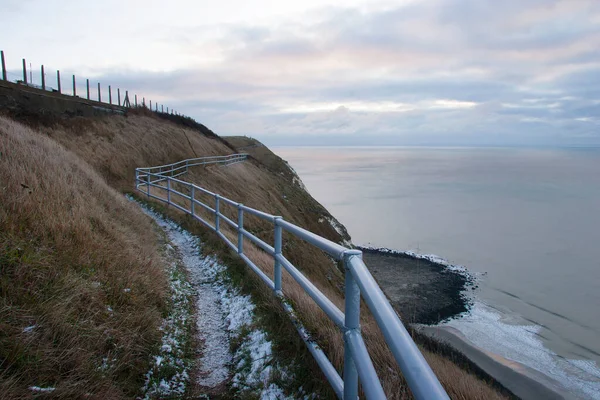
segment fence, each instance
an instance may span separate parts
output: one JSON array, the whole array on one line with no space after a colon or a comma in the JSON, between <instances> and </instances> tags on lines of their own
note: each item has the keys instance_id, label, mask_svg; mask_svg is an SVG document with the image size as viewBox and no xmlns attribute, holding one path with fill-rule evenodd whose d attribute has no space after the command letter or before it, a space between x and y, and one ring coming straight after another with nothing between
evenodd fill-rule
<instances>
[{"instance_id":1,"label":"fence","mask_svg":"<svg viewBox=\"0 0 600 400\"><path fill-rule=\"evenodd\" d=\"M247 154L235 154L230 156L189 159L163 166L136 169L135 181L136 189L150 197L164 202L190 215L217 233L219 237L227 243L282 301L285 310L295 319L293 311L284 298L282 291L282 268L286 270L336 325L342 332L344 339L344 358L343 379L318 345L310 337L299 323L295 324L301 336L338 397L345 400L357 400L359 376L366 399L384 399L385 395L362 337L359 323L361 295L374 317L416 400L449 398L362 260L362 254L359 250L349 249L286 221L282 218L248 207L198 186L175 178L186 173L191 166L217 163L228 164L246 159ZM330 300L282 254L282 234L283 230L307 242L325 252L336 260L343 261L345 268L345 314ZM273 224L274 241L272 246L244 229L244 216L245 212ZM249 240L271 256L274 263L273 280L269 277L251 260L244 253L244 238ZM221 220L231 226L237 233L237 244L228 239L221 230ZM220 211L223 204L237 208L237 221L232 220ZM198 206L207 211L215 218L213 224L203 218L195 211ZM205 204L197 199L198 193L214 198L214 205ZM173 196L179 196L189 208L175 203ZM189 195L175 189L176 185L188 191ZM151 194L151 188L156 188L161 195Z\"/></svg>"},{"instance_id":2,"label":"fence","mask_svg":"<svg viewBox=\"0 0 600 400\"><path fill-rule=\"evenodd\" d=\"M86 99L95 103L107 104L125 108L145 108L155 112L165 113L169 114L169 108L155 101L153 110L152 100L146 101L146 97L141 97L141 101L138 105L138 97L136 93L130 98L128 89L122 93L121 88L117 88L114 92L111 85L103 86L98 82L90 88L90 80L86 79L85 91L86 95ZM28 70L26 60L22 58L22 74L13 72L7 70L4 51L0 51L1 80L21 84L33 88L65 95L69 95L63 88L60 70L56 70L56 80L47 80L46 72L43 64L40 67L40 75L39 84L34 83L34 78L39 75L34 74L30 65ZM73 97L83 98L77 94L78 85L76 76L72 74L71 83L71 90L70 92ZM171 108L170 114L177 115L182 115ZM102 89L104 86L106 95L103 102ZM56 82L56 88L51 85L51 81ZM95 85L97 89L94 97L93 90ZM116 95L116 101L114 101L113 93ZM83 86L79 86L80 91Z\"/></svg>"}]
</instances>

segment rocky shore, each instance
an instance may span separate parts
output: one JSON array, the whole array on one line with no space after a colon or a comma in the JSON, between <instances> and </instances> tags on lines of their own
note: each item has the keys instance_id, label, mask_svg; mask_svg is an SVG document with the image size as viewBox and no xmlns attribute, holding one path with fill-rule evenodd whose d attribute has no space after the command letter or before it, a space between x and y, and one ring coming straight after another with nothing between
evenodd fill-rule
<instances>
[{"instance_id":1,"label":"rocky shore","mask_svg":"<svg viewBox=\"0 0 600 400\"><path fill-rule=\"evenodd\" d=\"M463 268L451 265L433 256L426 256L396 251L384 248L359 247L363 252L363 257L367 266L405 322L419 324L432 325L456 316L468 310L471 304L469 293L477 287L475 279Z\"/></svg>"}]
</instances>

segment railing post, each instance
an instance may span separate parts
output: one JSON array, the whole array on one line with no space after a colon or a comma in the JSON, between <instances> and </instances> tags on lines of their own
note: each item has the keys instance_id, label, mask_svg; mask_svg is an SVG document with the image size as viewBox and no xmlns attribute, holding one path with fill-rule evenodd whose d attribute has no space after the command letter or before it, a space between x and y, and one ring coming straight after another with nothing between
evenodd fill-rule
<instances>
[{"instance_id":1,"label":"railing post","mask_svg":"<svg viewBox=\"0 0 600 400\"><path fill-rule=\"evenodd\" d=\"M216 232L219 232L220 230L220 219L219 215L220 211L220 197L217 193L215 196L215 228Z\"/></svg>"},{"instance_id":2,"label":"railing post","mask_svg":"<svg viewBox=\"0 0 600 400\"><path fill-rule=\"evenodd\" d=\"M139 172L136 168L135 173L135 186L136 190L139 189Z\"/></svg>"},{"instance_id":3,"label":"railing post","mask_svg":"<svg viewBox=\"0 0 600 400\"><path fill-rule=\"evenodd\" d=\"M101 102L101 88L100 83L99 81L97 85L98 89L98 102Z\"/></svg>"},{"instance_id":4,"label":"railing post","mask_svg":"<svg viewBox=\"0 0 600 400\"><path fill-rule=\"evenodd\" d=\"M86 79L87 96L87 99L90 100L90 90L89 79Z\"/></svg>"},{"instance_id":5,"label":"railing post","mask_svg":"<svg viewBox=\"0 0 600 400\"><path fill-rule=\"evenodd\" d=\"M121 106L121 99L120 92L120 88L117 88L117 94L118 102L118 106Z\"/></svg>"},{"instance_id":6,"label":"railing post","mask_svg":"<svg viewBox=\"0 0 600 400\"><path fill-rule=\"evenodd\" d=\"M353 359L347 334L355 330L360 330L360 290L348 266L349 258L353 256L357 256L361 254L359 251L350 251L344 252L345 282L345 327L346 331L344 335L344 370L343 374L344 386L344 400L356 400L358 395L358 374L355 363Z\"/></svg>"},{"instance_id":7,"label":"railing post","mask_svg":"<svg viewBox=\"0 0 600 400\"><path fill-rule=\"evenodd\" d=\"M57 89L59 94L62 94L61 85L60 71L58 69L57 72Z\"/></svg>"},{"instance_id":8,"label":"railing post","mask_svg":"<svg viewBox=\"0 0 600 400\"><path fill-rule=\"evenodd\" d=\"M2 72L2 80L6 81L7 79L7 74L5 60L4 51L0 51L0 60Z\"/></svg>"},{"instance_id":9,"label":"railing post","mask_svg":"<svg viewBox=\"0 0 600 400\"><path fill-rule=\"evenodd\" d=\"M73 96L75 97L77 96L76 87L76 78L74 74L72 77L73 92Z\"/></svg>"},{"instance_id":10,"label":"railing post","mask_svg":"<svg viewBox=\"0 0 600 400\"><path fill-rule=\"evenodd\" d=\"M41 76L42 90L46 90L45 80L45 76L44 67L45 66L41 65Z\"/></svg>"},{"instance_id":11,"label":"railing post","mask_svg":"<svg viewBox=\"0 0 600 400\"><path fill-rule=\"evenodd\" d=\"M26 86L28 83L27 77L26 60L23 58L22 62L23 66L23 81Z\"/></svg>"},{"instance_id":12,"label":"railing post","mask_svg":"<svg viewBox=\"0 0 600 400\"><path fill-rule=\"evenodd\" d=\"M243 254L243 226L244 220L243 216L244 216L242 205L240 202L238 205L238 254Z\"/></svg>"},{"instance_id":13,"label":"railing post","mask_svg":"<svg viewBox=\"0 0 600 400\"><path fill-rule=\"evenodd\" d=\"M278 220L282 218L278 216L274 220L274 250L275 254L274 261L274 287L276 294L282 294L282 276L281 265L276 256L282 254L282 229L280 225L278 225Z\"/></svg>"},{"instance_id":14,"label":"railing post","mask_svg":"<svg viewBox=\"0 0 600 400\"><path fill-rule=\"evenodd\" d=\"M150 174L147 170L146 174L147 178L147 196L150 197Z\"/></svg>"},{"instance_id":15,"label":"railing post","mask_svg":"<svg viewBox=\"0 0 600 400\"><path fill-rule=\"evenodd\" d=\"M167 202L169 206L171 203L171 181L167 176Z\"/></svg>"},{"instance_id":16,"label":"railing post","mask_svg":"<svg viewBox=\"0 0 600 400\"><path fill-rule=\"evenodd\" d=\"M109 100L109 104L112 105L112 94L111 85L108 86Z\"/></svg>"},{"instance_id":17,"label":"railing post","mask_svg":"<svg viewBox=\"0 0 600 400\"><path fill-rule=\"evenodd\" d=\"M194 216L195 212L195 188L192 184L191 189L190 197L191 199L191 215Z\"/></svg>"}]
</instances>

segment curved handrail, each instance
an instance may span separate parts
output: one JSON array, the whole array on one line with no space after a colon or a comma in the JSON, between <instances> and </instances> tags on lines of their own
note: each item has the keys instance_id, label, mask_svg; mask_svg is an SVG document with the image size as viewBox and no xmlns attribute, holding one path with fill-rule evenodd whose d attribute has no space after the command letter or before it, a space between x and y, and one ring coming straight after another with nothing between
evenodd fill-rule
<instances>
[{"instance_id":1,"label":"curved handrail","mask_svg":"<svg viewBox=\"0 0 600 400\"><path fill-rule=\"evenodd\" d=\"M197 158L156 167L136 168L136 190L144 192L147 196L167 203L187 213L217 233L275 293L282 300L285 310L295 322L300 334L339 398L356 400L358 393L358 378L360 378L364 392L368 399L383 399L385 395L374 368L360 330L360 299L362 295L374 317L415 398L419 400L449 398L394 310L362 260L362 252L347 248L291 223L280 217L244 205L198 186L173 177L186 173L190 166L212 163L229 163L247 158L246 154ZM321 348L308 336L295 317L281 290L281 275L282 267L288 272L343 333L345 348L343 381ZM343 261L346 271L345 314L289 261L282 255L282 234L284 230L325 252L337 260ZM243 253L244 237L261 248L274 259L274 279L272 280ZM274 228L274 242L273 247L244 229L244 216L245 212L272 223ZM220 230L220 221L227 222L238 234L237 243L233 243ZM221 202L237 208L238 218L237 223L220 212ZM197 190L215 198L214 208L195 198ZM215 216L212 224L195 213L196 204ZM172 193L188 201L189 209L173 202L171 198ZM171 183L176 183L190 190L189 196L171 188ZM152 187L161 190L160 194L167 194L165 198L150 192ZM184 167L185 171L173 174Z\"/></svg>"}]
</instances>

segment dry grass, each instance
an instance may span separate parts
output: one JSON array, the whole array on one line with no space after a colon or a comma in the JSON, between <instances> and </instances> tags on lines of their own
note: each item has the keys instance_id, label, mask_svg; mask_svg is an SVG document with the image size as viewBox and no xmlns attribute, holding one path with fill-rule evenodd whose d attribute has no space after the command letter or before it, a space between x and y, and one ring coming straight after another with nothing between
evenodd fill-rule
<instances>
[{"instance_id":1,"label":"dry grass","mask_svg":"<svg viewBox=\"0 0 600 400\"><path fill-rule=\"evenodd\" d=\"M3 398L25 398L33 396L28 386L55 387L52 397L73 398L131 398L140 391L142 374L148 369L149 352L160 338L159 327L166 285L157 248L157 238L149 220L120 194L106 184L103 178L86 163L54 141L4 117L0 117L0 389Z\"/></svg>"},{"instance_id":2,"label":"dry grass","mask_svg":"<svg viewBox=\"0 0 600 400\"><path fill-rule=\"evenodd\" d=\"M180 126L151 115L147 116L143 113L132 113L128 116L114 115L101 118L76 118L65 120L51 126L39 126L40 130L63 145L67 149L78 155L101 174L110 185L122 191L130 191L134 180L134 172L137 167L160 165L201 156L230 154L234 151L221 141L204 135L195 130Z\"/></svg>"}]
</instances>

